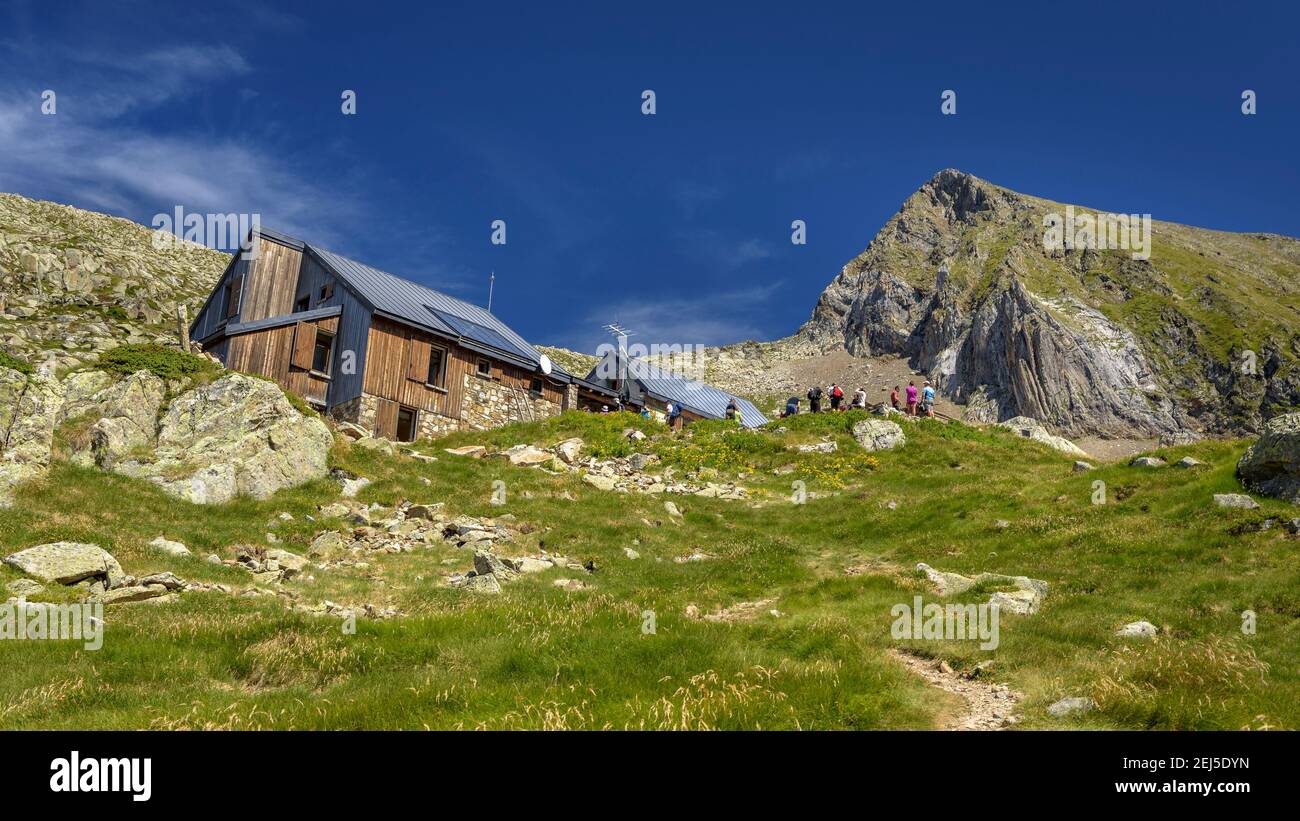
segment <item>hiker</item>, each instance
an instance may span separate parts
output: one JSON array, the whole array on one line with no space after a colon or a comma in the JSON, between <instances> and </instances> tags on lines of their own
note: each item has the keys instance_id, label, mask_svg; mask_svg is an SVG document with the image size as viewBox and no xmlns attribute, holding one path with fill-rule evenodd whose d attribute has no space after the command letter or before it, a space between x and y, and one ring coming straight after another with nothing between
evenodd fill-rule
<instances>
[{"instance_id":1,"label":"hiker","mask_svg":"<svg viewBox=\"0 0 1300 821\"><path fill-rule=\"evenodd\" d=\"M600 412L602 414L608 414L610 411L608 404L602 404Z\"/></svg>"},{"instance_id":2,"label":"hiker","mask_svg":"<svg viewBox=\"0 0 1300 821\"><path fill-rule=\"evenodd\" d=\"M854 394L853 399L851 404L851 408L862 409L866 409L866 391L865 387L860 387Z\"/></svg>"},{"instance_id":3,"label":"hiker","mask_svg":"<svg viewBox=\"0 0 1300 821\"><path fill-rule=\"evenodd\" d=\"M725 416L728 421L736 421L739 410L735 398L730 398L725 410Z\"/></svg>"},{"instance_id":4,"label":"hiker","mask_svg":"<svg viewBox=\"0 0 1300 821\"><path fill-rule=\"evenodd\" d=\"M899 410L900 400L900 387L895 385L890 395L890 403L894 410Z\"/></svg>"},{"instance_id":5,"label":"hiker","mask_svg":"<svg viewBox=\"0 0 1300 821\"><path fill-rule=\"evenodd\" d=\"M913 381L909 381L908 387L906 389L906 397L907 415L915 417L917 413L918 390Z\"/></svg>"},{"instance_id":6,"label":"hiker","mask_svg":"<svg viewBox=\"0 0 1300 821\"><path fill-rule=\"evenodd\" d=\"M925 380L923 391L922 390L921 408L927 417L933 418L934 414L933 408L935 400L935 392L929 381Z\"/></svg>"},{"instance_id":7,"label":"hiker","mask_svg":"<svg viewBox=\"0 0 1300 821\"><path fill-rule=\"evenodd\" d=\"M796 395L788 398L785 409L781 415L781 418L785 418L799 414L799 399Z\"/></svg>"},{"instance_id":8,"label":"hiker","mask_svg":"<svg viewBox=\"0 0 1300 821\"><path fill-rule=\"evenodd\" d=\"M821 411L821 399L823 391L821 387L816 385L809 389L807 396L810 402L810 412L817 413Z\"/></svg>"},{"instance_id":9,"label":"hiker","mask_svg":"<svg viewBox=\"0 0 1300 821\"><path fill-rule=\"evenodd\" d=\"M649 420L652 418L650 410L647 406L642 406L638 414L644 419Z\"/></svg>"},{"instance_id":10,"label":"hiker","mask_svg":"<svg viewBox=\"0 0 1300 821\"><path fill-rule=\"evenodd\" d=\"M674 402L667 403L667 421L670 428L675 431L680 429L682 424L681 409L679 404Z\"/></svg>"},{"instance_id":11,"label":"hiker","mask_svg":"<svg viewBox=\"0 0 1300 821\"><path fill-rule=\"evenodd\" d=\"M844 395L842 390L836 383L832 383L830 387L831 404L831 408L834 412L840 410L841 403Z\"/></svg>"}]
</instances>

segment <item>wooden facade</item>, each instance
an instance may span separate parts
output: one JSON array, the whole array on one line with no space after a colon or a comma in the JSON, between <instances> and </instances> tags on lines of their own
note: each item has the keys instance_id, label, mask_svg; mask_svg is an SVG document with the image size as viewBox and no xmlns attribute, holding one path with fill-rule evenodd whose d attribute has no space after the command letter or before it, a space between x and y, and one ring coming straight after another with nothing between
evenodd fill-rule
<instances>
[{"instance_id":1,"label":"wooden facade","mask_svg":"<svg viewBox=\"0 0 1300 821\"><path fill-rule=\"evenodd\" d=\"M462 336L435 320L426 325L413 316L403 318L377 310L363 289L343 278L352 263L273 232L256 235L255 254L237 253L191 326L191 337L231 369L266 376L330 414L357 423L388 439L440 434L463 427L479 428L558 413L570 400L568 375L548 377L521 357L517 342L495 337L516 350L492 354L499 346ZM455 301L431 291L426 306L429 310L455 311ZM498 322L472 305L462 309L479 322ZM430 374L431 357L437 351L436 370Z\"/></svg>"},{"instance_id":2,"label":"wooden facade","mask_svg":"<svg viewBox=\"0 0 1300 821\"><path fill-rule=\"evenodd\" d=\"M314 346L317 329L336 336L339 322L338 316L309 322L299 322L233 336L229 339L225 356L225 366L234 370L263 375L276 381L292 392L312 402L322 405L326 405L331 378L329 374L311 371L310 350L305 362L294 354L296 348Z\"/></svg>"}]
</instances>

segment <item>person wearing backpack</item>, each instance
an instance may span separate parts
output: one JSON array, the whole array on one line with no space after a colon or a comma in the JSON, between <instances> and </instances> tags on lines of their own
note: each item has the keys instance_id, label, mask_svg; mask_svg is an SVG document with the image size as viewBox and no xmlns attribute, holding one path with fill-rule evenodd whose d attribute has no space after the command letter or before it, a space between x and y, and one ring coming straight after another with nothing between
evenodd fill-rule
<instances>
[{"instance_id":1,"label":"person wearing backpack","mask_svg":"<svg viewBox=\"0 0 1300 821\"><path fill-rule=\"evenodd\" d=\"M807 396L810 402L810 412L817 413L821 411L821 403L822 391L821 387L815 385L808 391Z\"/></svg>"},{"instance_id":2,"label":"person wearing backpack","mask_svg":"<svg viewBox=\"0 0 1300 821\"><path fill-rule=\"evenodd\" d=\"M785 418L799 414L799 397L793 396L788 398L784 411L781 415L781 418Z\"/></svg>"},{"instance_id":3,"label":"person wearing backpack","mask_svg":"<svg viewBox=\"0 0 1300 821\"><path fill-rule=\"evenodd\" d=\"M671 401L667 406L667 421L671 430L680 430L682 421L680 404Z\"/></svg>"},{"instance_id":4,"label":"person wearing backpack","mask_svg":"<svg viewBox=\"0 0 1300 821\"><path fill-rule=\"evenodd\" d=\"M730 398L725 410L725 416L728 421L736 421L739 410L735 398Z\"/></svg>"},{"instance_id":5,"label":"person wearing backpack","mask_svg":"<svg viewBox=\"0 0 1300 821\"><path fill-rule=\"evenodd\" d=\"M834 411L839 411L844 394L842 389L836 383L832 383L830 392L831 398L831 409Z\"/></svg>"}]
</instances>

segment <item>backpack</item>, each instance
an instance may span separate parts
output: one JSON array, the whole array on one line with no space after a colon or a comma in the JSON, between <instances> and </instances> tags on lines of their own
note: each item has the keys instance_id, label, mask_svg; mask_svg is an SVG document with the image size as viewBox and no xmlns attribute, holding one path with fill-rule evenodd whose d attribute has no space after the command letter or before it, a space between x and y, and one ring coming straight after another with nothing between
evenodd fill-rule
<instances>
[{"instance_id":1,"label":"backpack","mask_svg":"<svg viewBox=\"0 0 1300 821\"><path fill-rule=\"evenodd\" d=\"M833 390L833 396L839 398L843 398L843 391L839 386L835 386Z\"/></svg>"},{"instance_id":2,"label":"backpack","mask_svg":"<svg viewBox=\"0 0 1300 821\"><path fill-rule=\"evenodd\" d=\"M810 389L807 395L810 400L815 401L819 400L821 396L822 392L821 387L814 387Z\"/></svg>"}]
</instances>

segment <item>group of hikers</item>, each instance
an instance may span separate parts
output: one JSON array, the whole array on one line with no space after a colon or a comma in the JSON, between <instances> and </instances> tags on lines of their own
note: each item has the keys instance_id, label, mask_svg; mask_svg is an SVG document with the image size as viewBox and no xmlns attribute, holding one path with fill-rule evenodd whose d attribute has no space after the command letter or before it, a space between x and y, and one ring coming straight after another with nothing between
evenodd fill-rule
<instances>
[{"instance_id":1,"label":"group of hikers","mask_svg":"<svg viewBox=\"0 0 1300 821\"><path fill-rule=\"evenodd\" d=\"M909 381L904 393L900 394L900 386L895 385L890 394L889 402L894 409L914 417L922 415L933 418L936 393L929 380L923 380L923 387L919 389L914 381ZM851 401L846 405L844 389L833 382L827 389L815 385L809 389L806 395L811 413L822 412L823 399L829 397L829 411L836 412L854 409L867 410L866 388L860 388L855 391ZM792 396L787 401L782 418L800 413L800 397Z\"/></svg>"}]
</instances>

